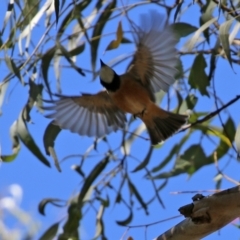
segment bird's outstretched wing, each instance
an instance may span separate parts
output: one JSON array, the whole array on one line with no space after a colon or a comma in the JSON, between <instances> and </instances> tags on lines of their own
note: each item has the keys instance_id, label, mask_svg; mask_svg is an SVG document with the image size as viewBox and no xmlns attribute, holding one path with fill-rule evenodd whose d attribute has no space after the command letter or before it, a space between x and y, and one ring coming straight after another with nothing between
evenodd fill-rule
<instances>
[{"instance_id":1,"label":"bird's outstretched wing","mask_svg":"<svg viewBox=\"0 0 240 240\"><path fill-rule=\"evenodd\" d=\"M178 59L177 54L175 47L178 41L171 27L167 25L164 19L163 15L159 14L158 12L153 10L146 14L141 15L140 21L140 27L135 30L136 34L136 39L137 49L135 53L132 61L129 66L128 73L133 75L136 78L141 81L143 85L153 92L157 92L161 89L167 91L170 85L175 81L174 76L176 75L177 71L176 67Z\"/></svg>"},{"instance_id":2,"label":"bird's outstretched wing","mask_svg":"<svg viewBox=\"0 0 240 240\"><path fill-rule=\"evenodd\" d=\"M68 129L72 132L82 135L101 137L111 132L119 129L124 127L126 119L125 114L115 106L111 99L106 91L102 91L94 95L88 94L82 94L82 96L75 96L67 97L69 96L55 95L59 98L55 101L47 100L43 100L51 105L47 106L44 106L43 109L48 111L52 111L45 117L51 118L55 120L55 124L59 126L64 129Z\"/></svg>"}]
</instances>

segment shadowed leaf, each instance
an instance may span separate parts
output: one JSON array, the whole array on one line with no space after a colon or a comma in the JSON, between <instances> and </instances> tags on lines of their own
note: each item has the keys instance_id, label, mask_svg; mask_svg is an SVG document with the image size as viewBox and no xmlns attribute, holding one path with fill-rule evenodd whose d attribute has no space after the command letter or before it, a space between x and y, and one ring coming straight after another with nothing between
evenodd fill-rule
<instances>
[{"instance_id":1,"label":"shadowed leaf","mask_svg":"<svg viewBox=\"0 0 240 240\"><path fill-rule=\"evenodd\" d=\"M84 199L92 184L99 175L105 168L107 165L109 161L109 157L106 157L96 165L88 176L85 180L79 195L78 198L78 204L81 206L83 203Z\"/></svg>"},{"instance_id":2,"label":"shadowed leaf","mask_svg":"<svg viewBox=\"0 0 240 240\"><path fill-rule=\"evenodd\" d=\"M136 172L144 168L145 167L146 167L150 160L153 152L154 147L153 149L152 145L149 149L149 150L146 157L144 159L132 172Z\"/></svg>"},{"instance_id":3,"label":"shadowed leaf","mask_svg":"<svg viewBox=\"0 0 240 240\"><path fill-rule=\"evenodd\" d=\"M208 77L205 71L205 69L207 66L204 56L202 54L198 54L195 59L192 66L189 77L189 83L192 88L197 89L198 89L201 94L201 95L205 95L209 97L209 95L207 89L207 88L209 85Z\"/></svg>"},{"instance_id":4,"label":"shadowed leaf","mask_svg":"<svg viewBox=\"0 0 240 240\"><path fill-rule=\"evenodd\" d=\"M51 204L58 207L62 207L66 206L66 202L60 199L54 198L46 198L44 199L40 202L38 206L38 210L40 214L45 215L45 209L47 204Z\"/></svg>"},{"instance_id":5,"label":"shadowed leaf","mask_svg":"<svg viewBox=\"0 0 240 240\"><path fill-rule=\"evenodd\" d=\"M54 239L55 235L56 236L60 222L58 222L54 224L49 227L39 239L40 240L47 240Z\"/></svg>"},{"instance_id":6,"label":"shadowed leaf","mask_svg":"<svg viewBox=\"0 0 240 240\"><path fill-rule=\"evenodd\" d=\"M92 38L94 38L101 35L104 27L112 13L112 9L116 6L116 0L112 0L106 7L101 14L98 19L94 29L93 31ZM97 52L100 39L95 39L97 40L92 41L91 46L91 55L92 61L91 59L92 64L92 68L94 72L95 71L97 55Z\"/></svg>"},{"instance_id":7,"label":"shadowed leaf","mask_svg":"<svg viewBox=\"0 0 240 240\"><path fill-rule=\"evenodd\" d=\"M47 127L44 133L43 139L45 150L47 155L51 155L53 157L55 165L59 172L61 172L61 170L57 156L54 149L54 146L56 138L61 130L62 129L58 126L53 124L54 121L52 121Z\"/></svg>"},{"instance_id":8,"label":"shadowed leaf","mask_svg":"<svg viewBox=\"0 0 240 240\"><path fill-rule=\"evenodd\" d=\"M175 23L171 25L175 33L176 33L179 38L184 37L185 37L191 34L197 30L198 30L198 28L187 23L181 22L177 22L179 23Z\"/></svg>"},{"instance_id":9,"label":"shadowed leaf","mask_svg":"<svg viewBox=\"0 0 240 240\"><path fill-rule=\"evenodd\" d=\"M132 221L133 215L132 210L129 208L130 211L128 217L125 219L120 221L116 221L117 224L122 226L126 226L127 225Z\"/></svg>"}]
</instances>

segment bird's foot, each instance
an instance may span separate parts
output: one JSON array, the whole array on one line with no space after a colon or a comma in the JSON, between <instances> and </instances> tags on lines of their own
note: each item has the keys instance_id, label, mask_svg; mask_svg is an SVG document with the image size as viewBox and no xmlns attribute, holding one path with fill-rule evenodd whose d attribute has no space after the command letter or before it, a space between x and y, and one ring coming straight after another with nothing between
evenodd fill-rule
<instances>
[{"instance_id":1,"label":"bird's foot","mask_svg":"<svg viewBox=\"0 0 240 240\"><path fill-rule=\"evenodd\" d=\"M138 118L136 117L142 118L144 114L146 109L144 109L139 113L133 114L134 119Z\"/></svg>"}]
</instances>

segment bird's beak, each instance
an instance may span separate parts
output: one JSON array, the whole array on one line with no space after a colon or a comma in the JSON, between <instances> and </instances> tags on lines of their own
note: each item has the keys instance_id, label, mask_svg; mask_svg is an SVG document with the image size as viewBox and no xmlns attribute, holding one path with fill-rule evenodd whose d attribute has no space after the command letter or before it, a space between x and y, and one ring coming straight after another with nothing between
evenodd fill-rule
<instances>
[{"instance_id":1,"label":"bird's beak","mask_svg":"<svg viewBox=\"0 0 240 240\"><path fill-rule=\"evenodd\" d=\"M104 67L106 65L100 58L101 67Z\"/></svg>"}]
</instances>

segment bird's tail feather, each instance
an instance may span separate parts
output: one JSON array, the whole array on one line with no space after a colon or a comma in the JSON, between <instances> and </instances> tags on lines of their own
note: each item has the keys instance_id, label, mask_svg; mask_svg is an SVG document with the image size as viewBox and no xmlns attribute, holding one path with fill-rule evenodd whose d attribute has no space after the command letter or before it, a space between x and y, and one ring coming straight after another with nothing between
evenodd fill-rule
<instances>
[{"instance_id":1,"label":"bird's tail feather","mask_svg":"<svg viewBox=\"0 0 240 240\"><path fill-rule=\"evenodd\" d=\"M153 104L147 113L143 115L142 119L144 122L148 130L151 140L152 144L155 145L166 139L171 136L177 131L186 123L188 117L186 115L182 115L169 112L159 108L159 107L154 104Z\"/></svg>"}]
</instances>

